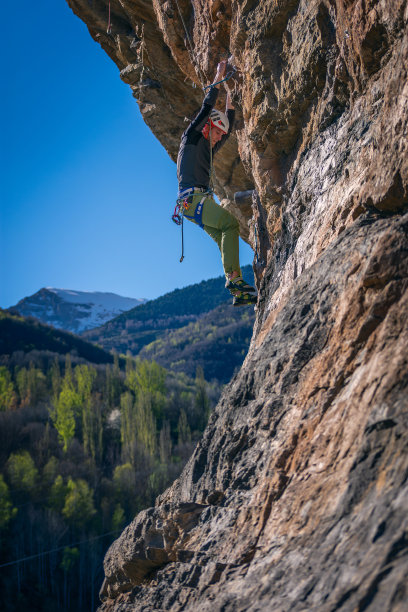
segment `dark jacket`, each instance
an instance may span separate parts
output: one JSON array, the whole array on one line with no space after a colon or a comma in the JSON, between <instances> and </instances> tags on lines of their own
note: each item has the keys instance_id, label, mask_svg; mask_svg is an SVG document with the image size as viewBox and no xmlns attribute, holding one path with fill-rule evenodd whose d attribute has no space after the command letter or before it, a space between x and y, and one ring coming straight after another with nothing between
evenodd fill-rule
<instances>
[{"instance_id":1,"label":"dark jacket","mask_svg":"<svg viewBox=\"0 0 408 612\"><path fill-rule=\"evenodd\" d=\"M215 104L218 94L218 88L212 87L206 95L201 108L198 114L185 131L182 136L177 162L177 173L179 185L179 191L191 187L209 188L210 172L210 145L208 140L204 138L201 131L204 127ZM232 129L234 118L234 111L229 109L226 113L229 121L229 130L213 148L212 151L213 157L230 135Z\"/></svg>"}]
</instances>

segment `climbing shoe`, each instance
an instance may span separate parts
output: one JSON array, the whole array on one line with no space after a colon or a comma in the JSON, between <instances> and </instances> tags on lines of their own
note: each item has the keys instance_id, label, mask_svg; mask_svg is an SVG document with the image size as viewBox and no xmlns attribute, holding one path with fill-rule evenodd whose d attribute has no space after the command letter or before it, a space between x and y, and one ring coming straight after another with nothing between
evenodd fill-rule
<instances>
[{"instance_id":1,"label":"climbing shoe","mask_svg":"<svg viewBox=\"0 0 408 612\"><path fill-rule=\"evenodd\" d=\"M242 293L242 291L239 295L235 295L233 299L233 306L255 305L257 302L257 296L253 294L247 293Z\"/></svg>"},{"instance_id":2,"label":"climbing shoe","mask_svg":"<svg viewBox=\"0 0 408 612\"><path fill-rule=\"evenodd\" d=\"M248 284L241 277L237 277L232 280L228 278L225 287L235 296L237 291L247 293L256 293L256 289Z\"/></svg>"}]
</instances>

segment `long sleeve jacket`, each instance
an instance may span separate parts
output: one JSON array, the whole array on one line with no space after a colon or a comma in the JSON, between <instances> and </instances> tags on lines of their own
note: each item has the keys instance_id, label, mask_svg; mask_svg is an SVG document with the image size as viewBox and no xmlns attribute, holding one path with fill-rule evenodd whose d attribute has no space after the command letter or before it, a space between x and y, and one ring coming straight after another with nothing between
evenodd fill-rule
<instances>
[{"instance_id":1,"label":"long sleeve jacket","mask_svg":"<svg viewBox=\"0 0 408 612\"><path fill-rule=\"evenodd\" d=\"M202 131L216 102L218 94L218 88L212 87L206 95L201 108L198 114L185 131L182 136L177 162L177 173L179 185L179 190L183 190L187 188L194 187L209 188L210 174L210 142L203 136ZM212 150L213 157L223 145L231 133L234 119L234 110L227 110L227 115L229 122L229 131L222 138L219 142L215 144Z\"/></svg>"}]
</instances>

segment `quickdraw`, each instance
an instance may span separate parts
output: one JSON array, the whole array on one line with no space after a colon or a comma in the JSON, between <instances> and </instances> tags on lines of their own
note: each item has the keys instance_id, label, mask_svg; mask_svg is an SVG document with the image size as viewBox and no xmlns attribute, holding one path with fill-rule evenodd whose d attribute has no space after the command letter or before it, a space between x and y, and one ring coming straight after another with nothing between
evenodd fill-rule
<instances>
[{"instance_id":1,"label":"quickdraw","mask_svg":"<svg viewBox=\"0 0 408 612\"><path fill-rule=\"evenodd\" d=\"M182 200L178 199L175 206L173 215L171 217L173 222L177 225L182 225L183 213L188 207L188 204L187 199Z\"/></svg>"},{"instance_id":2,"label":"quickdraw","mask_svg":"<svg viewBox=\"0 0 408 612\"><path fill-rule=\"evenodd\" d=\"M202 88L204 92L208 89L215 87L215 86L220 84L223 82L228 80L235 74L236 70L234 67L232 70L227 73L226 77L219 81L211 84Z\"/></svg>"},{"instance_id":3,"label":"quickdraw","mask_svg":"<svg viewBox=\"0 0 408 612\"><path fill-rule=\"evenodd\" d=\"M171 218L174 223L179 226L181 225L182 243L182 250L180 259L180 263L182 263L184 256L184 227L183 223L184 217L184 210L188 209L188 204L187 199L178 199L175 207L174 212Z\"/></svg>"}]
</instances>

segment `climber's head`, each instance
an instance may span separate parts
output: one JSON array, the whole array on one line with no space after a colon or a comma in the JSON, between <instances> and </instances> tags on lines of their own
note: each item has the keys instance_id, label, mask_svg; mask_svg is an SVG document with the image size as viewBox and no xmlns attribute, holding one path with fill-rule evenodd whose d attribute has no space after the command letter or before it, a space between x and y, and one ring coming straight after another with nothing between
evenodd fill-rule
<instances>
[{"instance_id":1,"label":"climber's head","mask_svg":"<svg viewBox=\"0 0 408 612\"><path fill-rule=\"evenodd\" d=\"M227 134L229 129L229 121L226 115L222 112L218 110L213 109L210 115L209 120L204 127L202 131L203 135L206 139L209 139L210 133L210 125L211 127L211 142L213 146L220 141L224 134Z\"/></svg>"}]
</instances>

